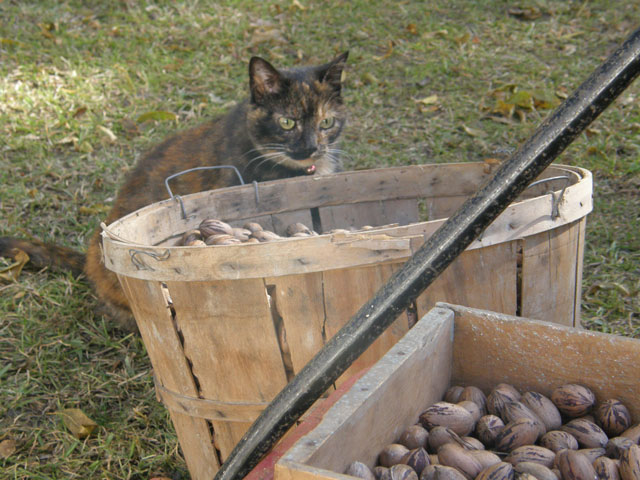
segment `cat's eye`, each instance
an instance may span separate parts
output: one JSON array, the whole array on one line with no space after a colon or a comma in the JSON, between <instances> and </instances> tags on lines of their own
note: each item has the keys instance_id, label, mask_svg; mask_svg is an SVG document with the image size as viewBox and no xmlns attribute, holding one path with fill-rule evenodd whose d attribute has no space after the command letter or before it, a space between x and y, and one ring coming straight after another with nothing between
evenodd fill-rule
<instances>
[{"instance_id":1,"label":"cat's eye","mask_svg":"<svg viewBox=\"0 0 640 480\"><path fill-rule=\"evenodd\" d=\"M320 128L324 129L328 129L332 127L333 126L335 121L334 118L335 117L327 117L320 121Z\"/></svg>"},{"instance_id":2,"label":"cat's eye","mask_svg":"<svg viewBox=\"0 0 640 480\"><path fill-rule=\"evenodd\" d=\"M288 117L280 117L278 120L279 126L285 130L290 130L294 128L295 124L295 120L292 119Z\"/></svg>"}]
</instances>

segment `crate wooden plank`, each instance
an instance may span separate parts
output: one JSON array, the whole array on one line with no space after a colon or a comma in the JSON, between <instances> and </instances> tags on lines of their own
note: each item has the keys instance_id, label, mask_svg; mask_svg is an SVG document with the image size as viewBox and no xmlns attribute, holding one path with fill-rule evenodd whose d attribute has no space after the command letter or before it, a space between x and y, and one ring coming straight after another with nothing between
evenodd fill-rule
<instances>
[{"instance_id":1,"label":"crate wooden plank","mask_svg":"<svg viewBox=\"0 0 640 480\"><path fill-rule=\"evenodd\" d=\"M166 388L184 395L197 397L199 393L190 368L186 360L180 340L174 326L165 295L159 282L144 281L126 277L119 277L121 284L126 293L134 298L144 295L150 301L131 305L137 321L138 327L153 367L157 382ZM169 410L188 468L194 480L203 480L212 478L219 468L219 462L213 444L209 427L206 420L175 411Z\"/></svg>"},{"instance_id":2,"label":"crate wooden plank","mask_svg":"<svg viewBox=\"0 0 640 480\"><path fill-rule=\"evenodd\" d=\"M580 225L578 221L525 238L523 245L522 284L522 316L555 322L573 326L575 315L575 299L577 270L576 260L578 253L580 234ZM548 285L554 285L554 291L550 294Z\"/></svg>"},{"instance_id":3,"label":"crate wooden plank","mask_svg":"<svg viewBox=\"0 0 640 480\"><path fill-rule=\"evenodd\" d=\"M405 427L416 422L421 409L439 400L449 384L452 352L453 316L452 311L443 309L432 315L429 321L419 322L411 331L414 335L405 337L401 342L395 345L381 361L377 363L328 411L320 425L298 442L276 465L275 476L276 480L309 478L344 479L351 477L340 474L354 458L373 466L382 447L395 441Z\"/></svg>"},{"instance_id":4,"label":"crate wooden plank","mask_svg":"<svg viewBox=\"0 0 640 480\"><path fill-rule=\"evenodd\" d=\"M418 221L418 203L416 199L402 199L398 200L377 201L338 205L319 208L319 214L323 232L329 231L333 229L339 229L359 228L366 225L373 226L392 224L406 225Z\"/></svg>"},{"instance_id":5,"label":"crate wooden plank","mask_svg":"<svg viewBox=\"0 0 640 480\"><path fill-rule=\"evenodd\" d=\"M265 279L266 285L274 285L275 307L283 322L295 374L303 367L324 344L325 340L324 324L325 320L323 304L323 281L321 273L275 277Z\"/></svg>"},{"instance_id":6,"label":"crate wooden plank","mask_svg":"<svg viewBox=\"0 0 640 480\"><path fill-rule=\"evenodd\" d=\"M640 396L640 340L630 338L582 330L542 321L535 321L457 306L446 306L456 312L452 383L456 384L475 385L486 391L500 382L510 383L525 391L532 390L549 396L554 388L566 383L581 383L593 390L598 402L615 397L627 406L633 418L640 419L640 407L637 400Z\"/></svg>"},{"instance_id":7,"label":"crate wooden plank","mask_svg":"<svg viewBox=\"0 0 640 480\"><path fill-rule=\"evenodd\" d=\"M323 273L324 297L324 307L326 319L324 327L326 338L331 338L346 324L365 302L369 301L379 289L399 266L398 264L385 264L363 268L334 270L328 271ZM402 313L382 335L354 362L337 383L339 384L351 375L375 362L405 334L408 329L408 322L406 314Z\"/></svg>"},{"instance_id":8,"label":"crate wooden plank","mask_svg":"<svg viewBox=\"0 0 640 480\"><path fill-rule=\"evenodd\" d=\"M515 314L517 306L517 242L508 242L481 249L468 250L464 252L419 296L416 302L418 309L418 318L422 318L437 302L444 301L494 311Z\"/></svg>"},{"instance_id":9,"label":"crate wooden plank","mask_svg":"<svg viewBox=\"0 0 640 480\"><path fill-rule=\"evenodd\" d=\"M247 280L212 282L166 282L176 313L176 322L185 339L184 354L190 361L193 374L198 380L203 398L224 402L267 403L287 384L283 363L263 280ZM250 418L245 422L233 422L213 421L217 444L224 460L255 418Z\"/></svg>"}]
</instances>

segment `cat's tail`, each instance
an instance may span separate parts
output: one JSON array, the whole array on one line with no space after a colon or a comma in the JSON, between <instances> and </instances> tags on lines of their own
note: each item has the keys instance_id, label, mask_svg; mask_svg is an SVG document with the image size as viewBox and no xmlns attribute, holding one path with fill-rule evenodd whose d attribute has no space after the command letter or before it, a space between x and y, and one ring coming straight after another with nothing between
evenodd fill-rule
<instances>
[{"instance_id":1,"label":"cat's tail","mask_svg":"<svg viewBox=\"0 0 640 480\"><path fill-rule=\"evenodd\" d=\"M75 275L80 275L83 271L86 257L84 253L74 250L70 248L52 244L45 243L38 240L32 240L28 241L12 237L0 237L0 257L15 259L19 251L27 253L29 257L29 264L36 268L50 267L55 269L71 271Z\"/></svg>"}]
</instances>

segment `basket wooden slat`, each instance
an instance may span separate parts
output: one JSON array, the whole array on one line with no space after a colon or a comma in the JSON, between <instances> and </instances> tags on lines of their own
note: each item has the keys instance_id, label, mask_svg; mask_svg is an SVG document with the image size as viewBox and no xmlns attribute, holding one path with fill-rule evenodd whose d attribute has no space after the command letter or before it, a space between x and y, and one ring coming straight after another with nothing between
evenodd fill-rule
<instances>
[{"instance_id":1,"label":"basket wooden slat","mask_svg":"<svg viewBox=\"0 0 640 480\"><path fill-rule=\"evenodd\" d=\"M198 380L200 396L223 402L267 403L288 383L283 368L283 361L263 281L257 278L233 281L203 282L166 282L174 307L176 325L183 337L184 355L191 361L192 376ZM246 418L244 422L234 421L214 421L215 443L224 459L255 418ZM239 375L239 372L250 372L250 374Z\"/></svg>"},{"instance_id":2,"label":"basket wooden slat","mask_svg":"<svg viewBox=\"0 0 640 480\"><path fill-rule=\"evenodd\" d=\"M172 316L167 301L166 293L159 282L146 281L127 277L120 277L121 285L129 298L145 298L149 301L132 303L132 308L142 338L153 366L156 381L168 389L190 397L198 397L198 390L183 350L182 344L175 329ZM183 451L190 453L184 455L188 468L194 478L211 478L219 468L218 456L215 450L210 428L206 420L192 415L170 409L170 415Z\"/></svg>"}]
</instances>

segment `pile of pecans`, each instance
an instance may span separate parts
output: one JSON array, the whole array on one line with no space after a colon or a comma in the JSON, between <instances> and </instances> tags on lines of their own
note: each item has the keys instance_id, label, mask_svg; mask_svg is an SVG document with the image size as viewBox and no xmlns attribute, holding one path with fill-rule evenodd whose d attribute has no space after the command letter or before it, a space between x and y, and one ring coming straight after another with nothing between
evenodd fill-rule
<instances>
[{"instance_id":1,"label":"pile of pecans","mask_svg":"<svg viewBox=\"0 0 640 480\"><path fill-rule=\"evenodd\" d=\"M183 234L176 246L195 246L228 245L256 243L261 243L280 240L284 238L317 236L319 234L302 223L292 223L286 228L284 237L262 227L258 222L247 222L241 227L233 227L224 221L213 218L209 218L202 221L197 229L189 230ZM332 234L362 232L372 230L376 227L366 225L357 229L333 229L325 233Z\"/></svg>"},{"instance_id":2,"label":"pile of pecans","mask_svg":"<svg viewBox=\"0 0 640 480\"><path fill-rule=\"evenodd\" d=\"M197 229L186 231L177 245L182 246L230 245L245 243L262 243L272 241L280 240L284 238L271 231L263 229L261 225L255 222L244 223L243 227L233 227L227 223L218 219L209 218L202 221ZM293 223L286 228L286 237L308 237L318 234L301 223Z\"/></svg>"},{"instance_id":3,"label":"pile of pecans","mask_svg":"<svg viewBox=\"0 0 640 480\"><path fill-rule=\"evenodd\" d=\"M584 385L568 384L557 387L549 398L537 392L520 392L510 384L499 384L487 396L475 386L454 386L447 391L443 400L427 408L419 417L419 422L407 428L394 443L387 446L379 453L378 464L372 470L360 461L351 463L344 473L367 480L640 480L640 424L633 425L628 408L616 399L609 399L597 404L594 393Z\"/></svg>"}]
</instances>

